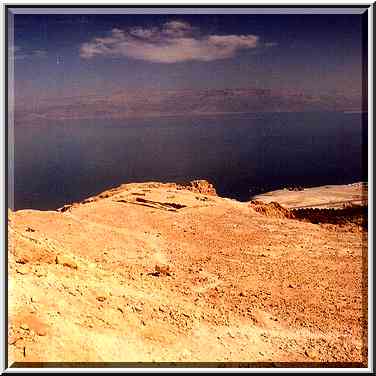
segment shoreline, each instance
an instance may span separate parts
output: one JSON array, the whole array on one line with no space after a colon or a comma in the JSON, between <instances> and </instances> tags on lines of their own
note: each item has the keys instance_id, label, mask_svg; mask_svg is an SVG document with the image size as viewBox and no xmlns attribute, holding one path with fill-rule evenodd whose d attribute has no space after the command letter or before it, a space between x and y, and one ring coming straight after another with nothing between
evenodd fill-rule
<instances>
[{"instance_id":1,"label":"shoreline","mask_svg":"<svg viewBox=\"0 0 376 376\"><path fill-rule=\"evenodd\" d=\"M259 200L266 203L276 201L284 207L289 209L312 208L320 208L324 209L331 208L342 208L348 204L364 206L368 205L368 182L363 182L361 181L348 184L338 185L327 185L305 188L290 189L286 188L259 194L252 197L253 200Z\"/></svg>"},{"instance_id":2,"label":"shoreline","mask_svg":"<svg viewBox=\"0 0 376 376\"><path fill-rule=\"evenodd\" d=\"M227 199L242 204L246 204L253 200L258 200L267 203L275 201L287 208L292 209L307 207L317 207L326 208L337 207L347 203L353 202L355 204L368 205L368 182L362 181L358 181L348 184L336 184L308 187L293 188L292 186L265 192L252 196L246 201L241 200L216 194L220 198ZM154 181L146 181L144 182L134 182L124 183L117 186L112 186L107 189L98 192L77 201L66 202L53 209L44 209L26 208L14 210L9 207L7 208L13 212L26 210L44 211L59 211L62 207L76 205L80 204L96 197L105 196L108 192L117 191L124 188L129 187L147 185L174 186L181 186L182 183ZM332 197L330 201L324 199L329 195ZM312 197L309 197L310 193L315 196L312 202ZM317 198L322 194L323 198ZM200 180L208 182L208 180ZM184 183L189 184L190 182Z\"/></svg>"}]
</instances>

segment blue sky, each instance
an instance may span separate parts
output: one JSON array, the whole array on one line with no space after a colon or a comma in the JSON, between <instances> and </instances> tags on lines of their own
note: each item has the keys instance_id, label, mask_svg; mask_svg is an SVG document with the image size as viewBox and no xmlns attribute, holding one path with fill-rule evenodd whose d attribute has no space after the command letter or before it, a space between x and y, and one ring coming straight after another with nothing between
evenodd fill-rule
<instances>
[{"instance_id":1,"label":"blue sky","mask_svg":"<svg viewBox=\"0 0 376 376\"><path fill-rule=\"evenodd\" d=\"M15 88L18 97L39 99L53 97L95 94L110 94L118 90L154 89L169 90L189 89L262 88L310 93L360 93L362 81L362 40L361 15L355 15L198 15L28 15L16 14L14 21L15 63Z\"/></svg>"}]
</instances>

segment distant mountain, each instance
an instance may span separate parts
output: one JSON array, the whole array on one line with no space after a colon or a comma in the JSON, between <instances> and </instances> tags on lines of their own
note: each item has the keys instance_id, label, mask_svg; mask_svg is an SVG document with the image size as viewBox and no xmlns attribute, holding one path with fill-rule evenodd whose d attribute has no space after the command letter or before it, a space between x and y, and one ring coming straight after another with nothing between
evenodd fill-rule
<instances>
[{"instance_id":1,"label":"distant mountain","mask_svg":"<svg viewBox=\"0 0 376 376\"><path fill-rule=\"evenodd\" d=\"M202 90L181 90L159 91L155 90L125 91L116 92L108 96L95 95L71 97L43 100L33 104L27 102L17 103L15 114L16 119L22 120L61 119L118 118L182 115L236 113L273 112L291 112L332 111L361 111L362 98L360 94L353 94L349 96L323 94L319 96L307 95L303 93L278 91L249 88L248 89Z\"/></svg>"}]
</instances>

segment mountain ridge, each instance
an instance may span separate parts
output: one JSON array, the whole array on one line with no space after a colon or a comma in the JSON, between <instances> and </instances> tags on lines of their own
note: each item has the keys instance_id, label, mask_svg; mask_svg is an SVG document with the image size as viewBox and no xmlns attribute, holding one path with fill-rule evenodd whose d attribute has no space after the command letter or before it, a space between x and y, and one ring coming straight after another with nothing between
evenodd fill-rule
<instances>
[{"instance_id":1,"label":"mountain ridge","mask_svg":"<svg viewBox=\"0 0 376 376\"><path fill-rule=\"evenodd\" d=\"M109 95L91 95L55 98L34 101L28 101L24 99L16 101L15 118L20 120L55 119L123 118L138 117L229 114L271 112L289 112L358 111L362 109L360 95L352 94L351 96L327 94L317 95L306 94L298 92L251 88L233 89L173 90L153 90L117 91Z\"/></svg>"}]
</instances>

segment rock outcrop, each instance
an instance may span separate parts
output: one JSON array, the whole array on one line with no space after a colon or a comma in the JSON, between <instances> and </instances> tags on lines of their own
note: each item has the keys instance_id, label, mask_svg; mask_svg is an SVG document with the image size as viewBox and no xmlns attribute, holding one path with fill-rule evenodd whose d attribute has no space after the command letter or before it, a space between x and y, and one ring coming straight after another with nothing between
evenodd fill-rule
<instances>
[{"instance_id":1,"label":"rock outcrop","mask_svg":"<svg viewBox=\"0 0 376 376\"><path fill-rule=\"evenodd\" d=\"M215 187L210 183L206 180L194 180L184 184L180 184L178 185L178 189L185 189L194 192L206 195L217 196L217 193Z\"/></svg>"},{"instance_id":2,"label":"rock outcrop","mask_svg":"<svg viewBox=\"0 0 376 376\"><path fill-rule=\"evenodd\" d=\"M249 204L252 209L256 211L256 212L270 217L285 218L291 219L295 218L295 217L294 213L290 210L283 207L278 203L276 202L264 203L260 201L255 200L251 200Z\"/></svg>"}]
</instances>

